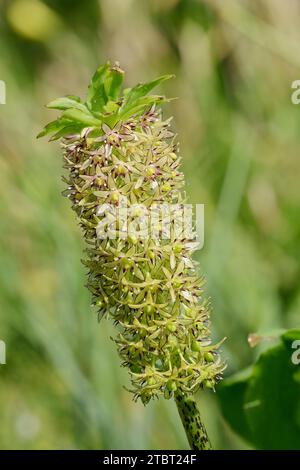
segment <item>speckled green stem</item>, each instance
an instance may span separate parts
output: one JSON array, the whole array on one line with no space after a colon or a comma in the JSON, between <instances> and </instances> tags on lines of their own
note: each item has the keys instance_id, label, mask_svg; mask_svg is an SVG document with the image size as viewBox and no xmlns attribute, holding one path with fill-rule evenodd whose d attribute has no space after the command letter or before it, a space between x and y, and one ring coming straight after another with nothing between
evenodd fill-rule
<instances>
[{"instance_id":1,"label":"speckled green stem","mask_svg":"<svg viewBox=\"0 0 300 470\"><path fill-rule=\"evenodd\" d=\"M204 425L201 419L200 413L197 407L195 400L182 394L177 393L175 396L175 399L177 406L191 449L196 450L212 450L211 444L209 439Z\"/></svg>"}]
</instances>

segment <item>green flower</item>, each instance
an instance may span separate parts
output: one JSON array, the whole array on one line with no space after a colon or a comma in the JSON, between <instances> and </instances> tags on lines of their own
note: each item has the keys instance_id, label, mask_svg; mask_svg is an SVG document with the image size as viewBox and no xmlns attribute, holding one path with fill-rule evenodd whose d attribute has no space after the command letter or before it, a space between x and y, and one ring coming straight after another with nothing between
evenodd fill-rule
<instances>
[{"instance_id":1,"label":"green flower","mask_svg":"<svg viewBox=\"0 0 300 470\"><path fill-rule=\"evenodd\" d=\"M100 316L108 316L114 321L117 330L115 340L122 363L130 373L134 396L146 403L152 398L162 395L167 399L176 394L192 395L201 387L213 388L224 368L217 351L218 345L211 345L209 324L210 304L203 296L203 278L198 276L195 262L191 258L196 244L180 235L177 224L185 201L183 175L180 170L178 147L170 127L170 119L163 120L160 104L169 100L161 96L147 94L155 87L172 76L167 75L145 84L139 84L120 93L124 73L117 64L113 67L108 63L98 69L90 84L87 99L84 103L77 97L71 96L57 99L47 106L63 111L59 118L46 126L39 136L53 134L52 139L61 139L64 152L65 181L67 185L64 195L68 197L77 216L87 245L85 264L88 270L88 286ZM150 236L141 236L143 225L150 212L155 222ZM161 207L172 207L168 214L168 225L164 224L166 216Z\"/></svg>"}]
</instances>

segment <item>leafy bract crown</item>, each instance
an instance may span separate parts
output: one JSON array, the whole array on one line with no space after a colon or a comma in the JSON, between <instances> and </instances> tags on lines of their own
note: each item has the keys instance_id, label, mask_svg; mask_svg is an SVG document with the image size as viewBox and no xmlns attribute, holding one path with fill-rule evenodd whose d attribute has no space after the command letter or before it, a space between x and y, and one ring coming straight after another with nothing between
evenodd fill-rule
<instances>
[{"instance_id":1,"label":"leafy bract crown","mask_svg":"<svg viewBox=\"0 0 300 470\"><path fill-rule=\"evenodd\" d=\"M118 122L127 120L134 115L140 115L148 108L158 103L169 101L164 96L156 95L148 95L150 91L166 80L170 79L174 75L164 75L154 80L147 83L142 83L130 88L124 89L121 94L121 89L124 77L124 72L117 63L112 67L108 61L107 63L99 67L95 73L89 85L86 101L82 102L79 96L71 95L55 99L46 106L49 108L63 111L61 116L51 122L39 133L38 137L42 137L48 134L52 134L51 140L57 140L67 135L79 133L86 127L93 128L100 128L104 124L113 129Z\"/></svg>"}]
</instances>

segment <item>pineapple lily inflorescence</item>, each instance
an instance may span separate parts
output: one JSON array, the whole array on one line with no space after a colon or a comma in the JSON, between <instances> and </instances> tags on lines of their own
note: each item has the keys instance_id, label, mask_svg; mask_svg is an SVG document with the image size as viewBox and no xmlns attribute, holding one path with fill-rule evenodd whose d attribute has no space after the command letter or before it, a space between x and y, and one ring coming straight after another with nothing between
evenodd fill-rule
<instances>
[{"instance_id":1,"label":"pineapple lily inflorescence","mask_svg":"<svg viewBox=\"0 0 300 470\"><path fill-rule=\"evenodd\" d=\"M123 221L118 219L114 227L106 226L106 237L99 236L99 225L107 215L102 208L106 206L119 211L122 201L128 211L128 228L140 217L144 206L147 210L168 204L178 208L184 204L183 175L179 170L180 160L174 134L170 129L170 119L164 121L159 105L167 100L161 96L147 94L155 87L171 76L166 75L146 84L139 84L120 93L124 73L117 64L113 66L107 63L96 71L89 87L86 103L74 96L63 97L51 102L47 107L62 110L61 116L46 126L39 136L53 134L52 140L62 139L67 188L63 193L69 198L76 213L87 244L85 264L88 269L88 287L101 317L106 315L112 318L118 330L115 340L123 365L128 368L131 377L133 394L145 404L152 398L162 395L166 398L190 396L203 387L214 388L224 367L217 352L218 345L212 345L210 339L209 319L210 307L208 300L202 297L203 279L197 275L196 264L191 257L196 244L190 240L179 236L174 228L178 214L171 210L169 217L169 238L157 236L140 238L129 230L125 237ZM159 236L164 215L157 211L156 228Z\"/></svg>"}]
</instances>

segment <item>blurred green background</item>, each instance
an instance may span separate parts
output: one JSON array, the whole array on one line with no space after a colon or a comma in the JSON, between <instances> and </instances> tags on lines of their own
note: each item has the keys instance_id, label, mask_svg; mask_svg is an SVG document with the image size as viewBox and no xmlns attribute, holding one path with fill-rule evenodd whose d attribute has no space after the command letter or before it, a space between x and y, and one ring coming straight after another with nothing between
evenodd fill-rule
<instances>
[{"instance_id":1,"label":"blurred green background","mask_svg":"<svg viewBox=\"0 0 300 470\"><path fill-rule=\"evenodd\" d=\"M62 197L60 146L35 139L36 133L57 114L42 106L58 96L71 93L84 96L87 84L96 67L107 60L118 60L125 71L128 85L167 73L176 73L176 78L161 91L180 98L168 105L165 114L174 116L174 125L179 135L190 202L205 204L206 236L205 246L197 255L208 281L207 292L211 295L214 308L213 321L215 338L228 337L222 353L228 362L227 375L252 363L258 352L249 348L247 338L249 333L299 326L300 290L299 282L300 252L299 143L300 108L291 103L291 83L300 77L300 3L296 0L206 0L44 0L0 0L0 77L7 85L7 105L0 105L0 338L7 344L7 365L0 365L0 448L156 449L188 448L174 404L163 400L147 405L135 404L122 386L128 382L126 371L122 370L112 340L113 328L108 322L98 323L85 287L85 271L80 261L84 244L67 200ZM232 432L221 417L215 394L205 393L199 397L203 414L215 448L223 449L244 449L248 446Z\"/></svg>"}]
</instances>

